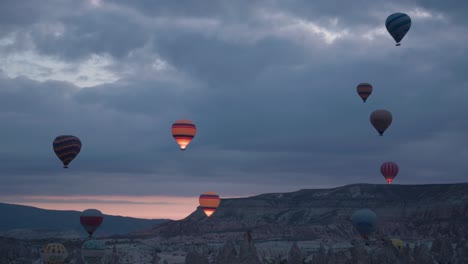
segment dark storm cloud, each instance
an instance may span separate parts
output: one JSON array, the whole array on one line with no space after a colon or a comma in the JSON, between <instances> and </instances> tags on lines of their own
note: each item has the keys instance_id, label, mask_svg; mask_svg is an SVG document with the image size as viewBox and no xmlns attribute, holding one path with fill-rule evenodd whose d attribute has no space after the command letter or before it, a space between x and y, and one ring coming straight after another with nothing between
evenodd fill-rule
<instances>
[{"instance_id":1,"label":"dark storm cloud","mask_svg":"<svg viewBox=\"0 0 468 264\"><path fill-rule=\"evenodd\" d=\"M26 1L2 0L0 3L0 29L5 30L10 30L32 25L38 23L48 22L55 19L60 18L66 15L70 15L70 11L76 11L81 7L83 2L79 1L63 0L34 1Z\"/></svg>"},{"instance_id":2,"label":"dark storm cloud","mask_svg":"<svg viewBox=\"0 0 468 264\"><path fill-rule=\"evenodd\" d=\"M98 54L109 54L114 57L119 58L125 57L131 50L142 47L151 35L148 31L121 14L105 13L98 10L79 15L74 15L60 20L65 26L65 31L61 37L52 37L48 34L38 31L32 33L37 49L45 54L52 55L58 55L68 60L73 59L79 59L88 56L93 53Z\"/></svg>"},{"instance_id":3,"label":"dark storm cloud","mask_svg":"<svg viewBox=\"0 0 468 264\"><path fill-rule=\"evenodd\" d=\"M120 194L124 195L173 194L196 194L208 185L232 194L249 192L336 185L360 182L383 182L378 168L383 161L394 160L401 165L399 183L453 182L464 181L468 123L464 115L468 111L465 72L467 65L463 21L413 17L414 26L398 49L387 34L369 40L359 36L367 29L383 25L386 15L379 20L374 14L392 12L392 6L412 10L418 7L456 17L456 12L447 7L401 2L379 9L381 2L326 1L314 4L304 1L281 2L277 1L236 2L220 1L210 5L198 5L191 1L183 3L173 1L123 2L104 2L99 8L87 9L81 5L78 14L59 7L60 14L46 22L63 24L62 34L54 37L31 22L9 22L27 34L39 53L56 56L70 63L94 54L109 54L115 63L108 67L122 77L117 82L81 89L67 82L37 82L24 77L12 78L2 75L0 81L0 120L6 129L0 131L2 150L0 154L3 183L0 193L75 194ZM82 152L67 172L63 171L51 148L51 142L56 135L69 133L78 135L84 143ZM170 134L170 124L180 118L193 119L198 127L198 134L186 152L180 153ZM382 138L369 123L370 112L382 108L391 110L395 121ZM356 31L327 44L320 35L306 30L314 26L300 24L297 19L312 22L336 32L356 26ZM376 90L364 105L354 90L359 82L371 82ZM157 59L163 60L171 70L161 73L165 80L157 79L151 64ZM337 26L328 21L339 17ZM35 24L43 21L33 16Z\"/></svg>"}]
</instances>

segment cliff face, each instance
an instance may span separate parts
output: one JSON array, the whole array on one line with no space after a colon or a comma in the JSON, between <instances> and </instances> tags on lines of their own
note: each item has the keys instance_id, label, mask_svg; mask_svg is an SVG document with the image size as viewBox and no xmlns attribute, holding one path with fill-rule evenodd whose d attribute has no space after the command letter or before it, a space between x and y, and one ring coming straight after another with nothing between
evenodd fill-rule
<instances>
[{"instance_id":1,"label":"cliff face","mask_svg":"<svg viewBox=\"0 0 468 264\"><path fill-rule=\"evenodd\" d=\"M235 238L243 231L250 228L255 232L257 240L277 238L282 239L309 240L321 239L334 241L347 240L358 237L350 221L350 217L353 211L365 207L370 208L376 212L379 221L377 234L384 234L410 240L434 239L441 236L449 237L455 240L468 236L468 184L412 185L385 185L357 184L331 189L309 190L302 190L290 193L274 194L265 194L247 198L235 199L223 199L219 208L211 218L206 218L199 208L184 220L168 222L149 230L142 230L134 234L159 235L166 237L183 236L203 236L222 241Z\"/></svg>"}]
</instances>

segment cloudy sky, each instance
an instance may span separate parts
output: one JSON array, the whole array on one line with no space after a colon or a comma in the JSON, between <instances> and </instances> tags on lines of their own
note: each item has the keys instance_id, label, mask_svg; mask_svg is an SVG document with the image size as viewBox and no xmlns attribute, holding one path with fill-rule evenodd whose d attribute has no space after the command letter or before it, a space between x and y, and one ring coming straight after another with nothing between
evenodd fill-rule
<instances>
[{"instance_id":1,"label":"cloudy sky","mask_svg":"<svg viewBox=\"0 0 468 264\"><path fill-rule=\"evenodd\" d=\"M49 0L33 1L1 0L0 10L0 202L31 205L46 208L82 210L96 207L105 213L148 218L183 218L196 209L200 192L216 190L222 197L237 197L272 192L285 192L308 188L324 188L356 183L386 183L379 170L382 161L396 161L401 168L394 184L416 184L466 182L468 163L468 81L468 21L464 12L468 7L464 1L389 1L231 0L205 1ZM82 140L84 148L65 171L52 149L52 139L61 134L74 134ZM412 19L412 27L399 48L385 29L385 18L395 12L406 12ZM198 127L198 134L185 152L181 152L170 133L171 124L178 119L192 119ZM369 114L378 108L392 111L394 122L382 138L369 123ZM371 82L375 91L364 105L354 89L361 82Z\"/></svg>"}]
</instances>

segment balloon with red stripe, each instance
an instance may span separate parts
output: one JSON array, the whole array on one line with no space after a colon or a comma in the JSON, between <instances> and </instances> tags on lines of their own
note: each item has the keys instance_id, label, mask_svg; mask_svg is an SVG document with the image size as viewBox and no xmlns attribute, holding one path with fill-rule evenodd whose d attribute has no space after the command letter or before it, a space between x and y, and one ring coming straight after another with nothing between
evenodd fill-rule
<instances>
[{"instance_id":1,"label":"balloon with red stripe","mask_svg":"<svg viewBox=\"0 0 468 264\"><path fill-rule=\"evenodd\" d=\"M81 215L80 216L80 222L83 227L87 232L89 235L89 237L92 237L93 233L99 228L103 221L104 217L102 213L99 210L95 209L88 209L84 211L83 211Z\"/></svg>"},{"instance_id":2,"label":"balloon with red stripe","mask_svg":"<svg viewBox=\"0 0 468 264\"><path fill-rule=\"evenodd\" d=\"M185 150L187 146L188 146L195 136L196 134L197 129L195 125L192 121L188 120L177 120L172 126L172 134L174 138L178 144L181 150Z\"/></svg>"},{"instance_id":3,"label":"balloon with red stripe","mask_svg":"<svg viewBox=\"0 0 468 264\"><path fill-rule=\"evenodd\" d=\"M201 209L203 210L207 217L209 217L215 212L218 207L220 203L220 199L219 195L215 192L205 192L199 196L199 201Z\"/></svg>"},{"instance_id":4,"label":"balloon with red stripe","mask_svg":"<svg viewBox=\"0 0 468 264\"><path fill-rule=\"evenodd\" d=\"M380 169L382 174L385 178L388 184L391 184L399 172L399 168L397 164L395 162L387 161L389 162L385 162L382 164Z\"/></svg>"}]
</instances>

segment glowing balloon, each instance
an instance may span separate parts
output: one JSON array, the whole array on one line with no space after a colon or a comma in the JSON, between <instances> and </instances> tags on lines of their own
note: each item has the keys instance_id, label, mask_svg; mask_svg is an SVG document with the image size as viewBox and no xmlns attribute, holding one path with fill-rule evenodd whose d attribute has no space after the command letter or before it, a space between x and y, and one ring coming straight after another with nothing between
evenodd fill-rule
<instances>
[{"instance_id":1,"label":"glowing balloon","mask_svg":"<svg viewBox=\"0 0 468 264\"><path fill-rule=\"evenodd\" d=\"M177 120L172 126L172 134L174 138L179 145L181 150L185 150L195 136L196 134L197 129L195 125L192 121L188 120Z\"/></svg>"},{"instance_id":2,"label":"glowing balloon","mask_svg":"<svg viewBox=\"0 0 468 264\"><path fill-rule=\"evenodd\" d=\"M371 235L376 229L377 221L377 217L375 213L371 210L369 209L360 209L353 213L352 217L351 218L353 224L356 229L364 239L368 240L369 235Z\"/></svg>"},{"instance_id":3,"label":"glowing balloon","mask_svg":"<svg viewBox=\"0 0 468 264\"><path fill-rule=\"evenodd\" d=\"M64 245L57 243L50 243L41 249L41 260L42 260L44 264L63 264L68 255L68 253Z\"/></svg>"},{"instance_id":4,"label":"glowing balloon","mask_svg":"<svg viewBox=\"0 0 468 264\"><path fill-rule=\"evenodd\" d=\"M371 84L367 83L360 83L356 88L358 94L365 103L367 99L371 94L373 89L373 88Z\"/></svg>"},{"instance_id":5,"label":"glowing balloon","mask_svg":"<svg viewBox=\"0 0 468 264\"><path fill-rule=\"evenodd\" d=\"M80 222L83 227L88 233L91 238L93 234L99 227L102 223L104 218L103 214L98 210L94 209L88 209L84 211L83 211L81 215L80 216Z\"/></svg>"},{"instance_id":6,"label":"glowing balloon","mask_svg":"<svg viewBox=\"0 0 468 264\"><path fill-rule=\"evenodd\" d=\"M53 142L53 149L56 154L58 157L62 162L64 166L64 168L68 168L68 164L74 159L76 158L80 151L82 146L80 139L77 137L69 135L62 135L57 137L56 137L54 141Z\"/></svg>"},{"instance_id":7,"label":"glowing balloon","mask_svg":"<svg viewBox=\"0 0 468 264\"><path fill-rule=\"evenodd\" d=\"M391 124L393 119L392 115L389 111L385 110L375 110L370 116L370 122L379 133L381 137L385 131Z\"/></svg>"},{"instance_id":8,"label":"glowing balloon","mask_svg":"<svg viewBox=\"0 0 468 264\"><path fill-rule=\"evenodd\" d=\"M204 192L204 193L200 195L199 200L200 206L206 215L209 217L215 212L220 203L220 199L219 195L215 192Z\"/></svg>"},{"instance_id":9,"label":"glowing balloon","mask_svg":"<svg viewBox=\"0 0 468 264\"><path fill-rule=\"evenodd\" d=\"M399 172L399 166L394 162L385 162L381 165L380 169L382 174L385 178L388 184L391 184L392 182Z\"/></svg>"},{"instance_id":10,"label":"glowing balloon","mask_svg":"<svg viewBox=\"0 0 468 264\"><path fill-rule=\"evenodd\" d=\"M411 18L407 15L403 13L394 13L387 18L385 23L387 30L394 39L396 42L396 46L400 46L401 44L400 43L403 38L407 33L411 27Z\"/></svg>"}]
</instances>

